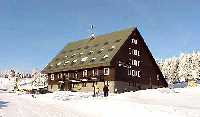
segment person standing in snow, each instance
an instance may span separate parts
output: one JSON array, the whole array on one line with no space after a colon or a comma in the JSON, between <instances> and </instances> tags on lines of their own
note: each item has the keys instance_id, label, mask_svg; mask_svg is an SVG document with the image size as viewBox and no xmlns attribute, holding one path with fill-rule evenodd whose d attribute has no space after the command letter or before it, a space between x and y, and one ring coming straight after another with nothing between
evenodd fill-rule
<instances>
[{"instance_id":1,"label":"person standing in snow","mask_svg":"<svg viewBox=\"0 0 200 117\"><path fill-rule=\"evenodd\" d=\"M104 90L104 97L107 97L108 95L109 90L107 85L104 85L103 92Z\"/></svg>"}]
</instances>

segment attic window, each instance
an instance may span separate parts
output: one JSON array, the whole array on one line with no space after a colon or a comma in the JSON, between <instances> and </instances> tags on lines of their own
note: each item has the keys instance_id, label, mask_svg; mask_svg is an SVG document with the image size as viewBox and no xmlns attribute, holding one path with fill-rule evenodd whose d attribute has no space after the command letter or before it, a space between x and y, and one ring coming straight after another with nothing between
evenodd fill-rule
<instances>
[{"instance_id":1,"label":"attic window","mask_svg":"<svg viewBox=\"0 0 200 117\"><path fill-rule=\"evenodd\" d=\"M88 58L89 57L85 57L81 59L81 62L85 62Z\"/></svg>"},{"instance_id":2,"label":"attic window","mask_svg":"<svg viewBox=\"0 0 200 117\"><path fill-rule=\"evenodd\" d=\"M105 41L104 45L108 45L110 43L106 42Z\"/></svg>"}]
</instances>

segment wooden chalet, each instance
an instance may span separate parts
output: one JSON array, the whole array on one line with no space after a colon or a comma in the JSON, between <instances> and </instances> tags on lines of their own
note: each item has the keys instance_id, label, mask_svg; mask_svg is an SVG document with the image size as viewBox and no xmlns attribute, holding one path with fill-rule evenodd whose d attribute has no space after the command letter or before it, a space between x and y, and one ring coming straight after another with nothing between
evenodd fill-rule
<instances>
[{"instance_id":1,"label":"wooden chalet","mask_svg":"<svg viewBox=\"0 0 200 117\"><path fill-rule=\"evenodd\" d=\"M87 39L81 40L67 44L61 52L44 68L42 72L48 74L48 90L51 91L61 90L84 91L93 91L94 84L102 90L105 85L109 85L109 92L116 92L133 91L145 89L150 88L167 87L168 85L163 76L150 51L145 43L143 38L140 34L137 28L130 28L122 30L99 36L93 37Z\"/></svg>"}]
</instances>

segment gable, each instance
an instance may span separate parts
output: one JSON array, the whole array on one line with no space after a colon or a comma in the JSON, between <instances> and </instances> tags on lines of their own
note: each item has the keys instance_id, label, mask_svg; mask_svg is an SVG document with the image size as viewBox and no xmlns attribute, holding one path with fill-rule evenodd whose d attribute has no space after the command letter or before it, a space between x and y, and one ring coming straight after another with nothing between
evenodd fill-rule
<instances>
[{"instance_id":1,"label":"gable","mask_svg":"<svg viewBox=\"0 0 200 117\"><path fill-rule=\"evenodd\" d=\"M135 28L130 28L128 29L122 30L99 36L98 36L93 39L86 39L74 42L67 44L61 52L44 68L42 72L45 73L50 73L62 71L76 70L81 69L96 67L103 66L109 66L111 65L111 61L113 57L118 51L120 47L121 47L133 30Z\"/></svg>"},{"instance_id":2,"label":"gable","mask_svg":"<svg viewBox=\"0 0 200 117\"><path fill-rule=\"evenodd\" d=\"M150 81L151 83L152 81L153 85L157 85L158 81L162 86L167 86L167 84L160 70L144 40L137 29L135 29L129 36L128 38L123 44L116 55L113 57L112 64L115 66L117 66L116 76L116 80L122 80L134 82L139 82L143 84L149 85ZM132 38L133 40L133 41L137 39L136 44L133 42L132 44ZM157 78L157 77L159 77L159 82Z\"/></svg>"}]
</instances>

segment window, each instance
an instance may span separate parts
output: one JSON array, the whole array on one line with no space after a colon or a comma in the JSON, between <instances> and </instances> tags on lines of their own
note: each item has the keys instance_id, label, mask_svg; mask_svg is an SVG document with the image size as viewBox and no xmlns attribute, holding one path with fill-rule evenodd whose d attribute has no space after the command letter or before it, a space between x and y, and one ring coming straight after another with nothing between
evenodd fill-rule
<instances>
[{"instance_id":1,"label":"window","mask_svg":"<svg viewBox=\"0 0 200 117\"><path fill-rule=\"evenodd\" d=\"M132 76L142 77L139 75L141 75L140 72L141 71L132 70Z\"/></svg>"},{"instance_id":2,"label":"window","mask_svg":"<svg viewBox=\"0 0 200 117\"><path fill-rule=\"evenodd\" d=\"M104 75L109 75L109 68L104 68Z\"/></svg>"},{"instance_id":3,"label":"window","mask_svg":"<svg viewBox=\"0 0 200 117\"><path fill-rule=\"evenodd\" d=\"M77 71L74 75L75 75L75 78L79 78L78 77Z\"/></svg>"},{"instance_id":4,"label":"window","mask_svg":"<svg viewBox=\"0 0 200 117\"><path fill-rule=\"evenodd\" d=\"M61 72L60 74L60 78L63 78L63 74Z\"/></svg>"},{"instance_id":5,"label":"window","mask_svg":"<svg viewBox=\"0 0 200 117\"><path fill-rule=\"evenodd\" d=\"M98 74L98 69L93 69L92 74L93 72L93 76L97 76Z\"/></svg>"},{"instance_id":6,"label":"window","mask_svg":"<svg viewBox=\"0 0 200 117\"><path fill-rule=\"evenodd\" d=\"M128 69L128 75L132 75L131 70L132 69Z\"/></svg>"},{"instance_id":7,"label":"window","mask_svg":"<svg viewBox=\"0 0 200 117\"><path fill-rule=\"evenodd\" d=\"M137 71L136 70L132 70L132 76L137 76Z\"/></svg>"},{"instance_id":8,"label":"window","mask_svg":"<svg viewBox=\"0 0 200 117\"><path fill-rule=\"evenodd\" d=\"M192 63L191 57L189 60L189 63Z\"/></svg>"},{"instance_id":9,"label":"window","mask_svg":"<svg viewBox=\"0 0 200 117\"><path fill-rule=\"evenodd\" d=\"M54 74L51 74L51 80L54 80Z\"/></svg>"},{"instance_id":10,"label":"window","mask_svg":"<svg viewBox=\"0 0 200 117\"><path fill-rule=\"evenodd\" d=\"M136 39L132 39L132 44L136 44L137 46L137 40Z\"/></svg>"},{"instance_id":11,"label":"window","mask_svg":"<svg viewBox=\"0 0 200 117\"><path fill-rule=\"evenodd\" d=\"M87 70L84 70L83 73L83 77L87 77Z\"/></svg>"},{"instance_id":12,"label":"window","mask_svg":"<svg viewBox=\"0 0 200 117\"><path fill-rule=\"evenodd\" d=\"M69 78L69 73L66 73L66 77Z\"/></svg>"},{"instance_id":13,"label":"window","mask_svg":"<svg viewBox=\"0 0 200 117\"><path fill-rule=\"evenodd\" d=\"M138 71L138 77L140 77L140 71Z\"/></svg>"},{"instance_id":14,"label":"window","mask_svg":"<svg viewBox=\"0 0 200 117\"><path fill-rule=\"evenodd\" d=\"M131 54L131 48L129 48L129 54Z\"/></svg>"},{"instance_id":15,"label":"window","mask_svg":"<svg viewBox=\"0 0 200 117\"><path fill-rule=\"evenodd\" d=\"M118 63L119 68L120 67L124 64L120 61Z\"/></svg>"},{"instance_id":16,"label":"window","mask_svg":"<svg viewBox=\"0 0 200 117\"><path fill-rule=\"evenodd\" d=\"M134 60L132 58L132 65L136 66L140 66L140 61Z\"/></svg>"},{"instance_id":17,"label":"window","mask_svg":"<svg viewBox=\"0 0 200 117\"><path fill-rule=\"evenodd\" d=\"M159 75L157 73L157 80L159 80Z\"/></svg>"},{"instance_id":18,"label":"window","mask_svg":"<svg viewBox=\"0 0 200 117\"><path fill-rule=\"evenodd\" d=\"M139 50L132 49L132 54L138 56L140 56L140 54Z\"/></svg>"}]
</instances>

